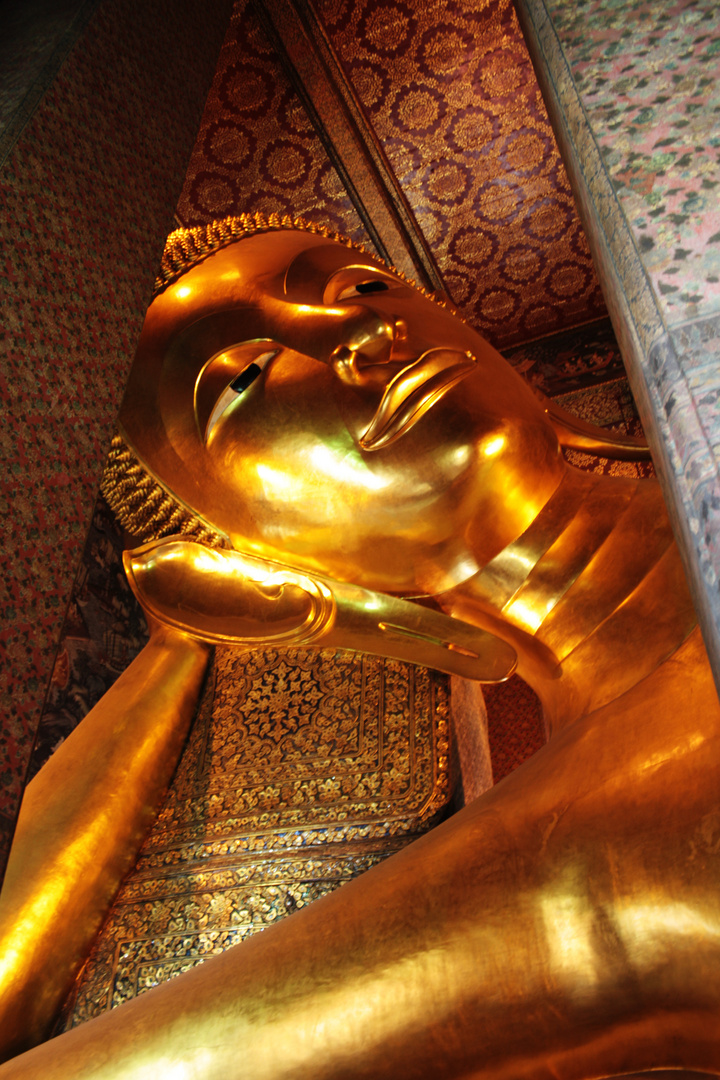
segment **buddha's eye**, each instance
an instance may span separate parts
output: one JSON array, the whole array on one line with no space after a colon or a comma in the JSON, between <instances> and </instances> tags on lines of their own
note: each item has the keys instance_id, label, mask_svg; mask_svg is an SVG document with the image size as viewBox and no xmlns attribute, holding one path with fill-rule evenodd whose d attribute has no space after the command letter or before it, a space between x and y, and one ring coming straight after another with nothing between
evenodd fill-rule
<instances>
[{"instance_id":1,"label":"buddha's eye","mask_svg":"<svg viewBox=\"0 0 720 1080\"><path fill-rule=\"evenodd\" d=\"M355 295L365 295L388 291L389 287L388 283L382 280L375 279L359 282L342 290L337 299L342 300L347 299Z\"/></svg>"},{"instance_id":2,"label":"buddha's eye","mask_svg":"<svg viewBox=\"0 0 720 1080\"><path fill-rule=\"evenodd\" d=\"M220 419L229 407L233 404L247 391L278 352L278 348L267 349L268 342L257 342L243 343L215 356L203 369L196 384L195 397L195 410L200 433L206 442ZM260 348L264 343L265 349Z\"/></svg>"},{"instance_id":3,"label":"buddha's eye","mask_svg":"<svg viewBox=\"0 0 720 1080\"><path fill-rule=\"evenodd\" d=\"M262 371L263 367L257 362L253 362L231 382L229 389L239 395L247 389ZM270 359L270 354L266 354Z\"/></svg>"},{"instance_id":4,"label":"buddha's eye","mask_svg":"<svg viewBox=\"0 0 720 1080\"><path fill-rule=\"evenodd\" d=\"M210 415L205 432L205 441L209 438L212 430L228 407L236 401L250 386L262 372L264 368L276 354L276 350L264 354L251 363L233 379L219 397Z\"/></svg>"},{"instance_id":5,"label":"buddha's eye","mask_svg":"<svg viewBox=\"0 0 720 1080\"><path fill-rule=\"evenodd\" d=\"M326 281L323 292L323 303L329 305L356 300L375 295L383 294L397 288L401 283L387 272L364 265L343 267L333 273Z\"/></svg>"}]
</instances>

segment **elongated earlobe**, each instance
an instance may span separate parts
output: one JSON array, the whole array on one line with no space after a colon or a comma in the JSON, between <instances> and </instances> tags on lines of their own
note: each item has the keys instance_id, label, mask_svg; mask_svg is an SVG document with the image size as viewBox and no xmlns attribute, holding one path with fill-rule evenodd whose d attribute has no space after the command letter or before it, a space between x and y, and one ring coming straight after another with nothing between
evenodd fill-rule
<instances>
[{"instance_id":1,"label":"elongated earlobe","mask_svg":"<svg viewBox=\"0 0 720 1080\"><path fill-rule=\"evenodd\" d=\"M551 400L543 396L543 404L561 445L564 449L572 449L610 459L626 461L651 461L650 450L645 440L632 436L616 433L586 422L568 412Z\"/></svg>"}]
</instances>

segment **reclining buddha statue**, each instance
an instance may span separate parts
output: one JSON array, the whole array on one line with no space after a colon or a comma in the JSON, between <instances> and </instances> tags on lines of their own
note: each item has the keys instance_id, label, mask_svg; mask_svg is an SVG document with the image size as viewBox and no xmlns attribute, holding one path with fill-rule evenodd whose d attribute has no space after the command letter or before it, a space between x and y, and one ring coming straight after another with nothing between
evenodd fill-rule
<instances>
[{"instance_id":1,"label":"reclining buddha statue","mask_svg":"<svg viewBox=\"0 0 720 1080\"><path fill-rule=\"evenodd\" d=\"M125 555L129 579L149 618L151 642L33 781L27 790L0 905L0 1005L7 1057L0 1080L169 1077L258 1080L461 1080L583 1080L667 1068L720 1074L720 712L718 698L658 484L577 471L562 454L566 446L633 454L629 442L593 431L544 402L452 309L349 243L298 222L242 217L171 236L124 400L110 474L118 513L146 543ZM20 1054L46 1033L161 802L193 714L211 644L256 641L363 649L483 680L502 679L515 667L541 699L550 741L514 773L404 850L274 927L94 1021Z\"/></svg>"}]
</instances>

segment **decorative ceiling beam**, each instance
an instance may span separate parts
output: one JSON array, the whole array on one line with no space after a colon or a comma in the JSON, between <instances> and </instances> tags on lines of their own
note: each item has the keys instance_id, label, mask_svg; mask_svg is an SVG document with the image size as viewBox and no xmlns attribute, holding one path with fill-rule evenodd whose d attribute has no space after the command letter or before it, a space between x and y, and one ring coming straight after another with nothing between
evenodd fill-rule
<instances>
[{"instance_id":1,"label":"decorative ceiling beam","mask_svg":"<svg viewBox=\"0 0 720 1080\"><path fill-rule=\"evenodd\" d=\"M368 121L318 17L309 0L251 0L255 12L286 70L335 168L373 243L381 257L427 288L448 293L439 269L375 133Z\"/></svg>"}]
</instances>

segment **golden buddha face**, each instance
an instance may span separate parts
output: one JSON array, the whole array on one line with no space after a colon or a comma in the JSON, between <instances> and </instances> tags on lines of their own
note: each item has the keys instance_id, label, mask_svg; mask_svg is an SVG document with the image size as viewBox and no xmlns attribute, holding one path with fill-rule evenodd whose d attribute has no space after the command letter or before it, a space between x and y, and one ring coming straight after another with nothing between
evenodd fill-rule
<instances>
[{"instance_id":1,"label":"golden buddha face","mask_svg":"<svg viewBox=\"0 0 720 1080\"><path fill-rule=\"evenodd\" d=\"M563 467L555 433L540 404L506 362L464 322L365 254L304 230L278 230L247 236L201 261L155 299L148 312L120 418L126 439L148 470L196 514L230 538L232 546L381 590L414 594L438 592L463 582L526 528L558 484Z\"/></svg>"}]
</instances>

